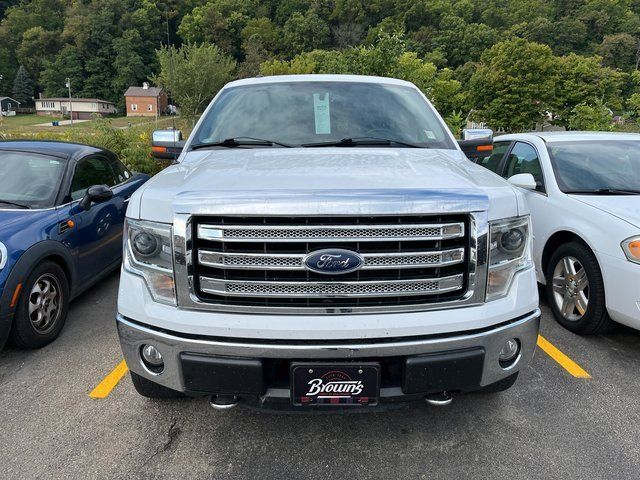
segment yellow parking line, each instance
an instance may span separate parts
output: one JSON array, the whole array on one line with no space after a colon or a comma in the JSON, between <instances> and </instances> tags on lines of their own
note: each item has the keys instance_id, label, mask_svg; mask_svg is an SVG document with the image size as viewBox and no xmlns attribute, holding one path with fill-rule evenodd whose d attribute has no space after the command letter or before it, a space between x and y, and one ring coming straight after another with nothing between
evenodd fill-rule
<instances>
[{"instance_id":1,"label":"yellow parking line","mask_svg":"<svg viewBox=\"0 0 640 480\"><path fill-rule=\"evenodd\" d=\"M589 374L576 363L539 334L537 341L537 345L554 360L568 372L573 376L577 378L592 378Z\"/></svg>"},{"instance_id":2,"label":"yellow parking line","mask_svg":"<svg viewBox=\"0 0 640 480\"><path fill-rule=\"evenodd\" d=\"M128 368L124 359L88 394L92 398L106 398L127 372Z\"/></svg>"}]
</instances>

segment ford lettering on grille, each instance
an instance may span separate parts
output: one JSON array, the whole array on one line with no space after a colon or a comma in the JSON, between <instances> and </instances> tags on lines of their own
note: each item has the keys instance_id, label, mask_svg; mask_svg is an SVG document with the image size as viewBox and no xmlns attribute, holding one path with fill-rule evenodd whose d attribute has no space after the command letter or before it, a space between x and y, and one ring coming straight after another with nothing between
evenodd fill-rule
<instances>
[{"instance_id":1,"label":"ford lettering on grille","mask_svg":"<svg viewBox=\"0 0 640 480\"><path fill-rule=\"evenodd\" d=\"M356 271L363 266L364 260L360 255L352 251L339 249L327 249L314 252L305 257L304 262L305 267L314 272L333 275L338 274L344 274Z\"/></svg>"}]
</instances>

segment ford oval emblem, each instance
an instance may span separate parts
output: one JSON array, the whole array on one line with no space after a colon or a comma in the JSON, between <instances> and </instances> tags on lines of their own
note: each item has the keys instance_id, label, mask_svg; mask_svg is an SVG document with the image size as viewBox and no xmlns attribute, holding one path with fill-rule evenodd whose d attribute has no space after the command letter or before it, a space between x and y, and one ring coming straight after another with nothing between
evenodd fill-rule
<instances>
[{"instance_id":1,"label":"ford oval emblem","mask_svg":"<svg viewBox=\"0 0 640 480\"><path fill-rule=\"evenodd\" d=\"M353 272L361 268L364 263L363 257L352 251L340 249L326 249L313 252L308 255L304 258L304 265L310 270L317 273L334 275L339 274L345 274Z\"/></svg>"}]
</instances>

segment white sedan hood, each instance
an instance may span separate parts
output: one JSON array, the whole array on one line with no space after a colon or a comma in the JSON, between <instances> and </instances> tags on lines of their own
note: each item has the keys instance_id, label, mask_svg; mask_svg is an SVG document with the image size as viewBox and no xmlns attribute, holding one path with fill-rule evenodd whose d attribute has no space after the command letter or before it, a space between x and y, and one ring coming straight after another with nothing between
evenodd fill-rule
<instances>
[{"instance_id":1,"label":"white sedan hood","mask_svg":"<svg viewBox=\"0 0 640 480\"><path fill-rule=\"evenodd\" d=\"M575 199L615 216L639 228L640 228L640 197L636 195L613 196L605 195L570 195Z\"/></svg>"},{"instance_id":2,"label":"white sedan hood","mask_svg":"<svg viewBox=\"0 0 640 480\"><path fill-rule=\"evenodd\" d=\"M422 214L489 210L489 219L503 218L525 213L520 194L500 177L466 159L460 151L442 150L379 148L299 148L237 149L205 150L188 153L182 163L167 168L144 185L133 198L128 213L130 217L170 223L174 213L261 215L288 215L323 214L329 215Z\"/></svg>"}]
</instances>

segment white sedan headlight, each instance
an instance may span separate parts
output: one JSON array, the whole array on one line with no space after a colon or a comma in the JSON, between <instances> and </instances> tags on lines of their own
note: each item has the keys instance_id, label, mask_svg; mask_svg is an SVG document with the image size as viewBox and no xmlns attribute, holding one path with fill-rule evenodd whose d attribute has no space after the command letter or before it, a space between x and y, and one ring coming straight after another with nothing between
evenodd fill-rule
<instances>
[{"instance_id":1,"label":"white sedan headlight","mask_svg":"<svg viewBox=\"0 0 640 480\"><path fill-rule=\"evenodd\" d=\"M494 300L506 296L516 273L521 270L528 268L532 265L530 234L530 216L525 216L490 222L490 233L489 268L486 301Z\"/></svg>"},{"instance_id":2,"label":"white sedan headlight","mask_svg":"<svg viewBox=\"0 0 640 480\"><path fill-rule=\"evenodd\" d=\"M635 236L623 241L621 245L624 252L628 260L635 263L640 263L640 236Z\"/></svg>"},{"instance_id":3,"label":"white sedan headlight","mask_svg":"<svg viewBox=\"0 0 640 480\"><path fill-rule=\"evenodd\" d=\"M175 305L176 300L172 248L172 229L171 225L153 222L126 219L124 230L124 257L123 264L126 271L143 277L151 294L156 301L168 304Z\"/></svg>"}]
</instances>

